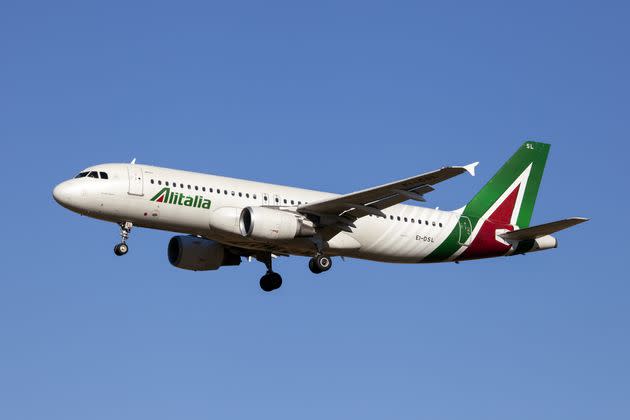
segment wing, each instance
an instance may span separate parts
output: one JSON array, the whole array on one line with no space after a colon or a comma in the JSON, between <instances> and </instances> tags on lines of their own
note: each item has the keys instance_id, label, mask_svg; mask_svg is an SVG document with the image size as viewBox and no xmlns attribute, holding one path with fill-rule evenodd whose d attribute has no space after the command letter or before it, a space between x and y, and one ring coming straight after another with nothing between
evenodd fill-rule
<instances>
[{"instance_id":1,"label":"wing","mask_svg":"<svg viewBox=\"0 0 630 420\"><path fill-rule=\"evenodd\" d=\"M318 201L299 206L297 210L302 213L320 216L324 221L327 216L330 221L321 223L325 225L339 223L342 231L345 224L353 228L352 221L367 215L385 216L381 210L408 200L425 201L424 194L434 190L433 185L461 174L467 172L474 176L474 171L478 161L469 165L463 166L447 167L431 172L352 193Z\"/></svg>"}]
</instances>

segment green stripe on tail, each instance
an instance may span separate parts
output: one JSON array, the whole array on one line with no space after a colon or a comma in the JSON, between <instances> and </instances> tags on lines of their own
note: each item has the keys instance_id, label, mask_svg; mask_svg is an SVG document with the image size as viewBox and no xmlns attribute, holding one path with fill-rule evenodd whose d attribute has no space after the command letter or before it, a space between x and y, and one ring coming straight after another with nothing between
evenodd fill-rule
<instances>
[{"instance_id":1,"label":"green stripe on tail","mask_svg":"<svg viewBox=\"0 0 630 420\"><path fill-rule=\"evenodd\" d=\"M522 183L518 184L518 188L525 190L521 194L522 200L514 212L517 212L516 224L521 228L529 226L547 158L550 148L550 144L527 141L517 151L473 198L464 209L462 215L468 218L474 228L499 199L507 193L519 178L523 175ZM423 261L429 262L446 260L456 252L468 238L468 232L460 232L460 226L456 226L443 243ZM529 175L524 175L530 166ZM506 219L501 222L509 222L510 216Z\"/></svg>"}]
</instances>

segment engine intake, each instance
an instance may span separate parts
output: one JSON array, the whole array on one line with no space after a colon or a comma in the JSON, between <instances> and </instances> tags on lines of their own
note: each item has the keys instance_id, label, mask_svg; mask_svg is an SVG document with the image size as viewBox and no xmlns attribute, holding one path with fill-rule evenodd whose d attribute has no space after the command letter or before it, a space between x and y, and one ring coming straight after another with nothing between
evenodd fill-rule
<instances>
[{"instance_id":1,"label":"engine intake","mask_svg":"<svg viewBox=\"0 0 630 420\"><path fill-rule=\"evenodd\" d=\"M174 266L178 268L196 271L201 271L216 270L222 266L228 266L239 265L241 262L241 257L231 252L224 246L217 242L193 236L175 236L169 241L168 248L168 258L170 263Z\"/></svg>"},{"instance_id":2,"label":"engine intake","mask_svg":"<svg viewBox=\"0 0 630 420\"><path fill-rule=\"evenodd\" d=\"M313 223L302 216L295 213L264 207L246 207L241 213L239 222L240 232L242 236L258 240L289 240L298 237L306 237L315 235L315 229Z\"/></svg>"}]
</instances>

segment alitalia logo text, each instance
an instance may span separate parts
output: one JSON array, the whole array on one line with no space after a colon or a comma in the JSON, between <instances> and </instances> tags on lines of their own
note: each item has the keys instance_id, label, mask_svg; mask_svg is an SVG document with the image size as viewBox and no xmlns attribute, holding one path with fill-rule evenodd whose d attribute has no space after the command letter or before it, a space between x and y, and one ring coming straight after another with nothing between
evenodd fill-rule
<instances>
[{"instance_id":1,"label":"alitalia logo text","mask_svg":"<svg viewBox=\"0 0 630 420\"><path fill-rule=\"evenodd\" d=\"M181 193L171 191L170 188L166 187L161 190L149 200L149 201L171 204L183 206L201 208L206 209L210 209L211 204L211 200L207 199L202 196L197 195L193 196L188 196Z\"/></svg>"}]
</instances>

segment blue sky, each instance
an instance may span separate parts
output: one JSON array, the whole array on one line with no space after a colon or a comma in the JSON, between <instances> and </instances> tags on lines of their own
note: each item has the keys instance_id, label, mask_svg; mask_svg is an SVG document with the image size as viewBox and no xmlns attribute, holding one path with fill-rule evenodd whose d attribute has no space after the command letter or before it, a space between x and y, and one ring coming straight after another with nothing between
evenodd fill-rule
<instances>
[{"instance_id":1,"label":"blue sky","mask_svg":"<svg viewBox=\"0 0 630 420\"><path fill-rule=\"evenodd\" d=\"M0 417L15 419L170 419L174 418L375 419L627 419L630 415L630 352L626 236L617 224L628 207L629 100L628 7L624 2L205 2L24 2L0 5L0 138L2 142L3 232L0 289ZM459 264L406 266L339 260L328 274L313 277L304 258L292 257L275 262L286 282L278 292L264 295L256 284L265 267L256 262L204 274L171 268L166 258L167 232L134 230L129 255L117 259L111 251L119 236L116 226L77 216L54 204L51 188L90 164L136 159L140 162L344 193L449 165L481 161L477 178L461 177L440 185L427 204L447 209L461 207L526 139L551 142L552 149L532 222L540 223L570 216L593 217L589 223L559 234L560 248L546 253Z\"/></svg>"}]
</instances>

